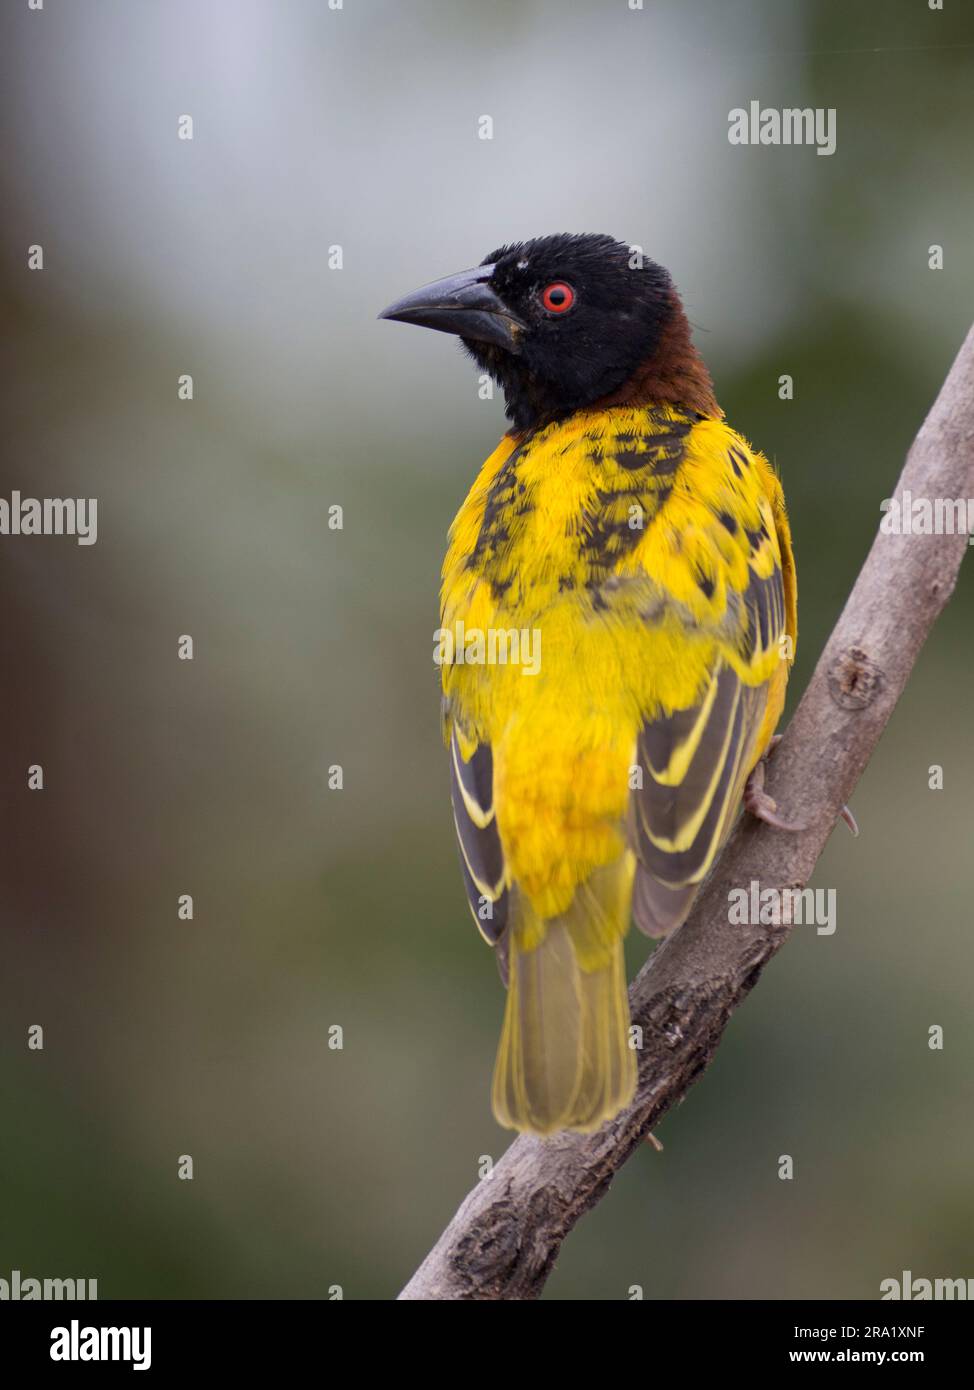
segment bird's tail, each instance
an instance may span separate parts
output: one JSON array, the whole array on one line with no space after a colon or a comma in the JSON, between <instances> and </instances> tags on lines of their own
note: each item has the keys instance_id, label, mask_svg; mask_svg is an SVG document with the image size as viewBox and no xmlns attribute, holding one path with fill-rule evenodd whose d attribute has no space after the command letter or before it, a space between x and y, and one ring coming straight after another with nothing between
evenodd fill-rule
<instances>
[{"instance_id":1,"label":"bird's tail","mask_svg":"<svg viewBox=\"0 0 974 1390\"><path fill-rule=\"evenodd\" d=\"M636 1056L629 1044L629 1015L623 947L629 912L633 865L627 860L600 870L578 888L568 912L542 922L532 911L523 895L518 895L508 937L509 992L493 1082L493 1110L500 1125L542 1135L565 1129L591 1133L631 1101L636 1085Z\"/></svg>"}]
</instances>

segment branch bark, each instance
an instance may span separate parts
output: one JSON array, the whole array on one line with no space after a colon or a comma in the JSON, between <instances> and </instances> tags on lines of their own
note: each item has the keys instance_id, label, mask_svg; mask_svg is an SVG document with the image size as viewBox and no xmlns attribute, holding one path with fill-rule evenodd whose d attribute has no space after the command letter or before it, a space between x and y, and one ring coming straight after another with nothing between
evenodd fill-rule
<instances>
[{"instance_id":1,"label":"branch bark","mask_svg":"<svg viewBox=\"0 0 974 1390\"><path fill-rule=\"evenodd\" d=\"M785 815L806 828L788 835L743 816L687 922L655 950L630 987L631 1018L644 1029L637 1094L631 1107L593 1136L563 1133L545 1140L520 1135L494 1168L493 1176L469 1194L425 1261L399 1296L406 1300L529 1299L539 1296L561 1244L581 1215L599 1202L616 1172L667 1112L682 1099L710 1062L730 1017L790 934L791 926L729 925L729 893L758 881L762 888L804 888L834 825L875 748L927 636L954 589L969 536L877 534L863 568L768 771L768 786ZM972 328L908 455L894 497L910 492L914 498L974 498L974 332Z\"/></svg>"}]
</instances>

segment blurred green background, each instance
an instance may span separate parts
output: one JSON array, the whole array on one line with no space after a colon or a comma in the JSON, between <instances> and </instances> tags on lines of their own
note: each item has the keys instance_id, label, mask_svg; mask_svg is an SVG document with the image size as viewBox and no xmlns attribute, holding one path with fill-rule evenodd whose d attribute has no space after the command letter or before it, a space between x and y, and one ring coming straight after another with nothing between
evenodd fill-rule
<instances>
[{"instance_id":1,"label":"blurred green background","mask_svg":"<svg viewBox=\"0 0 974 1390\"><path fill-rule=\"evenodd\" d=\"M323 1297L338 1283L347 1298L394 1296L507 1135L491 1121L488 1088L503 999L494 964L469 921L456 862L431 645L445 528L505 422L450 339L374 321L379 308L417 284L472 264L502 241L557 231L604 231L641 245L675 275L730 420L779 464L792 512L799 568L801 637L791 699L800 693L860 564L907 449L974 315L974 15L959 3L931 12L924 0L706 0L453 3L436 0L207 0L49 0L4 8L4 463L0 494L97 496L99 540L3 538L3 928L0 937L0 1275L97 1277L101 1297ZM667 1298L876 1298L885 1276L974 1277L972 1050L972 577L969 566L854 799L861 839L836 831L814 881L839 893L835 936L799 930L732 1023L713 1066L659 1132L666 1152L639 1154L562 1249L547 1298ZM750 102L837 109L837 152L728 145L728 111ZM45 791L26 790L26 765L44 764ZM27 1027L44 1025L44 1051L27 1050ZM194 1156L195 1180L177 1180L178 1155ZM176 660L182 633L194 635L195 660ZM25 268L32 243L44 245L44 271ZM177 400L177 376L189 372L196 398ZM194 921L176 918L182 893L195 896ZM795 400L778 400L781 373L795 377ZM194 116L194 140L176 139L180 115ZM795 1157L795 1181L777 1179L783 1153ZM945 1028L943 1052L926 1046L931 1024ZM480 115L493 115L494 140L476 138ZM944 790L927 788L932 763L944 766ZM928 269L930 245L944 246L944 270ZM344 531L327 529L334 503L344 507ZM344 766L344 790L328 790L333 763Z\"/></svg>"}]
</instances>

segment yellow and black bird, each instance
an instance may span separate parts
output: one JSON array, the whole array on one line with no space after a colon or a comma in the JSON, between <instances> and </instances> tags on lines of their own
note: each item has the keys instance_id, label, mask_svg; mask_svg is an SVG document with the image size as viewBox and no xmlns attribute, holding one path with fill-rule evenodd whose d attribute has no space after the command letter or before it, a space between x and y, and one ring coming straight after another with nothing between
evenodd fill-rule
<instances>
[{"instance_id":1,"label":"yellow and black bird","mask_svg":"<svg viewBox=\"0 0 974 1390\"><path fill-rule=\"evenodd\" d=\"M782 710L796 630L796 581L782 487L767 461L725 423L672 281L663 268L606 235L557 235L499 248L474 269L430 284L390 306L381 316L451 332L503 390L512 427L483 466L451 528L441 587L441 630L458 636L452 659L441 667L446 732L451 762L452 800L467 895L481 933L496 947L509 994L493 1082L493 1109L500 1124L543 1135L565 1128L591 1132L632 1100L636 1081L622 950L630 918L651 937L679 926L726 839L742 803L778 825L774 804L750 775L766 750ZM489 635L540 641L530 665L505 659L513 649Z\"/></svg>"}]
</instances>

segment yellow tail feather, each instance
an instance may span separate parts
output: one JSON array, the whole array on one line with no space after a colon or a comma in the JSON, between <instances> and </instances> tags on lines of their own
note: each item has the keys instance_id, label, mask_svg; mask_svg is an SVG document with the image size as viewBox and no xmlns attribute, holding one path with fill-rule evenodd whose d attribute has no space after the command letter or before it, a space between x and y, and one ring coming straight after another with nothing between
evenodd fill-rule
<instances>
[{"instance_id":1,"label":"yellow tail feather","mask_svg":"<svg viewBox=\"0 0 974 1390\"><path fill-rule=\"evenodd\" d=\"M510 987L493 1082L493 1110L500 1125L543 1135L564 1129L591 1133L631 1101L636 1085L636 1057L629 1045L629 1014L622 943L628 917L608 913L588 884L567 914L541 924L522 901L509 936ZM617 872L610 894L615 907L626 899ZM631 880L631 868L626 864L622 876ZM524 941L536 942L541 935L540 943L525 950Z\"/></svg>"}]
</instances>

